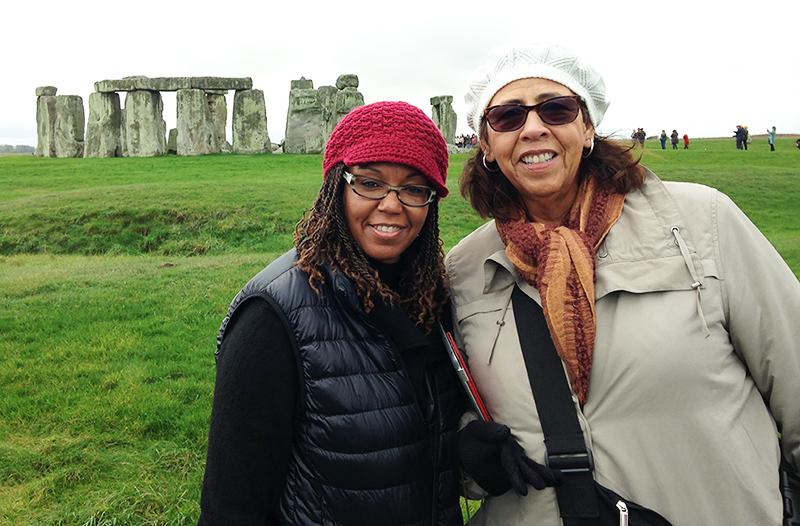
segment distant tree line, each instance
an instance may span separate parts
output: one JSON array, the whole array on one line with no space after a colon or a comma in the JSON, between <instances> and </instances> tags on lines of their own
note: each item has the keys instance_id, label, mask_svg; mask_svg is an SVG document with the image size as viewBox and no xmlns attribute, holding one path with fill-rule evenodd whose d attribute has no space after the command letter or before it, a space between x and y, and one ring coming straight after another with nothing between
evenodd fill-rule
<instances>
[{"instance_id":1,"label":"distant tree line","mask_svg":"<svg viewBox=\"0 0 800 526\"><path fill-rule=\"evenodd\" d=\"M11 153L32 154L35 149L33 146L23 145L12 145L2 144L0 147L0 153Z\"/></svg>"}]
</instances>

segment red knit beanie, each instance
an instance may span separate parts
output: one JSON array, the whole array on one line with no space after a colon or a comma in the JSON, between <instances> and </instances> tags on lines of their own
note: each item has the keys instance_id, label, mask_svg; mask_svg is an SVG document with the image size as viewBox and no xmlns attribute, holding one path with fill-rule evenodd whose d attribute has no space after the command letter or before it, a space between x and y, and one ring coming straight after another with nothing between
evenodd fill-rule
<instances>
[{"instance_id":1,"label":"red knit beanie","mask_svg":"<svg viewBox=\"0 0 800 526\"><path fill-rule=\"evenodd\" d=\"M327 142L323 163L324 177L339 161L348 166L373 162L382 162L403 164L419 170L435 187L440 198L448 194L446 183L448 164L448 150L442 135L434 123L420 109L405 102L378 102L353 109L336 126Z\"/></svg>"}]
</instances>

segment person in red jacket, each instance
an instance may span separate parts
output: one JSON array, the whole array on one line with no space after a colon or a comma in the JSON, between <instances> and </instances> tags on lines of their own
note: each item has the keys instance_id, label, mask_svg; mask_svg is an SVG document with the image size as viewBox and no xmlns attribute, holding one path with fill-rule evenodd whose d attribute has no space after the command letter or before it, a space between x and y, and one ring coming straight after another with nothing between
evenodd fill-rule
<instances>
[{"instance_id":1,"label":"person in red jacket","mask_svg":"<svg viewBox=\"0 0 800 526\"><path fill-rule=\"evenodd\" d=\"M689 147L689 139L688 134L684 134L683 137L684 149L688 149Z\"/></svg>"}]
</instances>

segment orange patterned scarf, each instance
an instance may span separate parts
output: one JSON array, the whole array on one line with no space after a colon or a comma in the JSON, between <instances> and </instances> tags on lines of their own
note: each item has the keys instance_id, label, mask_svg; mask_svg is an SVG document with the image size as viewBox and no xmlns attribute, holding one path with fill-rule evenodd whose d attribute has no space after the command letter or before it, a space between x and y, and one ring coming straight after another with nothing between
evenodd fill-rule
<instances>
[{"instance_id":1,"label":"orange patterned scarf","mask_svg":"<svg viewBox=\"0 0 800 526\"><path fill-rule=\"evenodd\" d=\"M589 177L582 183L565 225L551 227L522 220L496 223L499 234L506 247L506 255L526 282L538 289L541 297L544 315L557 352L566 365L570 382L582 406L586 402L588 393L596 326L595 299L595 257L597 249L622 212L625 196L597 186L593 177Z\"/></svg>"}]
</instances>

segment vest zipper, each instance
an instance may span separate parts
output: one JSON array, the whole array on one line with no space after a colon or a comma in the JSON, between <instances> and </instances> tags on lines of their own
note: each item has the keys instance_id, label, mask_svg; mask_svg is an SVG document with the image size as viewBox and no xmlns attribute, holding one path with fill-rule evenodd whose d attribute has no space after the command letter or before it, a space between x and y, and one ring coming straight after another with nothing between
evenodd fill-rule
<instances>
[{"instance_id":1,"label":"vest zipper","mask_svg":"<svg viewBox=\"0 0 800 526\"><path fill-rule=\"evenodd\" d=\"M628 526L628 517L629 513L626 504L621 499L615 504L619 511L619 526Z\"/></svg>"}]
</instances>

